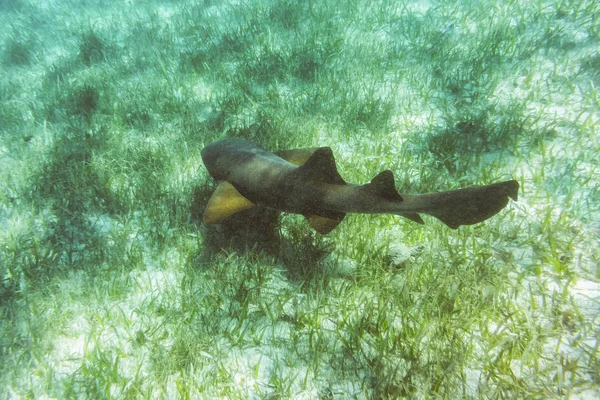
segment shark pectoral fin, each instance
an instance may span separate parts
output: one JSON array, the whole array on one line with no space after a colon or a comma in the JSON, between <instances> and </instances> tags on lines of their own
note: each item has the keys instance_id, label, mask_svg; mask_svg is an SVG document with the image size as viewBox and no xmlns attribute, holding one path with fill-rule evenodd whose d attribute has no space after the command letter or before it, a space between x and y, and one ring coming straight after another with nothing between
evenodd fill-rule
<instances>
[{"instance_id":1,"label":"shark pectoral fin","mask_svg":"<svg viewBox=\"0 0 600 400\"><path fill-rule=\"evenodd\" d=\"M425 223L421 217L416 213L401 213L397 215L399 215L405 218L409 219L422 225L426 224Z\"/></svg>"},{"instance_id":2,"label":"shark pectoral fin","mask_svg":"<svg viewBox=\"0 0 600 400\"><path fill-rule=\"evenodd\" d=\"M233 214L253 207L255 204L248 200L237 191L233 185L223 180L217 187L212 196L211 196L205 209L203 218L205 223L209 224L218 223Z\"/></svg>"},{"instance_id":3,"label":"shark pectoral fin","mask_svg":"<svg viewBox=\"0 0 600 400\"><path fill-rule=\"evenodd\" d=\"M314 229L319 233L325 235L332 231L344 218L345 214L342 214L342 216L338 218L331 218L323 217L315 215L307 215L306 217L310 225Z\"/></svg>"},{"instance_id":4,"label":"shark pectoral fin","mask_svg":"<svg viewBox=\"0 0 600 400\"><path fill-rule=\"evenodd\" d=\"M293 164L298 166L302 166L312 156L314 152L320 148L305 148L303 149L298 149L284 150L275 152L275 154L287 161Z\"/></svg>"}]
</instances>

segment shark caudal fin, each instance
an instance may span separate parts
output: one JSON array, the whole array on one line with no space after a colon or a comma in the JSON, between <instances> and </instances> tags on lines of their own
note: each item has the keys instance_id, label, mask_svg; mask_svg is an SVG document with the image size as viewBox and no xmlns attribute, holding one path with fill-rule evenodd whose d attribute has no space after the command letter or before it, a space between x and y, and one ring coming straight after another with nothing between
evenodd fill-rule
<instances>
[{"instance_id":1,"label":"shark caudal fin","mask_svg":"<svg viewBox=\"0 0 600 400\"><path fill-rule=\"evenodd\" d=\"M240 194L231 183L224 181L219 183L215 191L209 200L205 209L203 217L205 223L209 224L218 223L224 219L237 212L248 209L256 205Z\"/></svg>"},{"instance_id":2,"label":"shark caudal fin","mask_svg":"<svg viewBox=\"0 0 600 400\"><path fill-rule=\"evenodd\" d=\"M491 217L499 212L507 205L509 198L517 201L519 185L517 181L513 180L489 185L466 188L452 191L415 196L416 201L422 200L424 208L422 212L431 215L440 220L451 228L455 229L462 225L469 225L481 222Z\"/></svg>"}]
</instances>

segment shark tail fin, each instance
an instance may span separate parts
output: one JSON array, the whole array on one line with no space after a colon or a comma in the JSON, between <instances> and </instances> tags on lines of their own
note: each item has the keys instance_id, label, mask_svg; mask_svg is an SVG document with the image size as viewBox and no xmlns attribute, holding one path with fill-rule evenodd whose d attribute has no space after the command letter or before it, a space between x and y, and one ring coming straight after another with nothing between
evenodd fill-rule
<instances>
[{"instance_id":1,"label":"shark tail fin","mask_svg":"<svg viewBox=\"0 0 600 400\"><path fill-rule=\"evenodd\" d=\"M440 220L451 228L456 229L462 225L469 225L481 222L491 217L496 214L506 206L510 198L516 201L518 198L518 191L519 185L517 181L513 180L489 185L473 187L445 192L428 194L416 197L422 197L423 202L426 206L422 212L431 215Z\"/></svg>"},{"instance_id":2,"label":"shark tail fin","mask_svg":"<svg viewBox=\"0 0 600 400\"><path fill-rule=\"evenodd\" d=\"M231 183L224 181L219 183L215 191L209 200L205 209L203 217L204 222L208 224L218 223L233 214L253 207L254 205L256 205L239 193Z\"/></svg>"}]
</instances>

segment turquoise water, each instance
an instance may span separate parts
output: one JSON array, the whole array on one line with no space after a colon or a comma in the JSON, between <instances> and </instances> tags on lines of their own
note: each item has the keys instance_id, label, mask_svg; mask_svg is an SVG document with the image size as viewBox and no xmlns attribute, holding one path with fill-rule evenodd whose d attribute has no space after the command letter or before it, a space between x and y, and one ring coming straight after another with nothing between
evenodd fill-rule
<instances>
[{"instance_id":1,"label":"turquoise water","mask_svg":"<svg viewBox=\"0 0 600 400\"><path fill-rule=\"evenodd\" d=\"M600 298L600 217L598 111L600 12L596 2L396 1L37 1L0 1L0 372L1 398L221 398L225 399L464 398L598 398L600 377L598 349ZM202 215L216 186L202 161L201 149L224 137L244 138L271 151L330 146L340 176L347 182L364 185L385 169L394 172L396 189L403 194L438 192L516 179L520 197L483 223L452 229L426 214L423 225L390 214L349 214L329 235L316 234L304 217L256 206L216 224L204 224Z\"/></svg>"}]
</instances>

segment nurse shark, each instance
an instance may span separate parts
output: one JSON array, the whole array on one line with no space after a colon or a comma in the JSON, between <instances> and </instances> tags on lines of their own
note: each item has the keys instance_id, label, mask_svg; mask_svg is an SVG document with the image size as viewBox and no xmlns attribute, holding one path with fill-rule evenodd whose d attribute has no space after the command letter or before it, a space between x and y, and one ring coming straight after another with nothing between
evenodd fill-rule
<instances>
[{"instance_id":1,"label":"nurse shark","mask_svg":"<svg viewBox=\"0 0 600 400\"><path fill-rule=\"evenodd\" d=\"M204 222L208 224L218 223L237 212L259 205L280 211L304 215L312 227L321 234L328 234L342 221L347 213L389 213L399 215L421 224L425 224L419 213L428 214L438 219L451 228L479 223L495 215L507 205L509 198L517 201L519 184L514 180L436 193L420 194L400 194L396 189L392 171L386 170L379 173L368 184L360 185L346 183L337 170L332 150L328 147L287 150L273 153L254 143L243 139L229 138L208 144L201 152L203 161L210 175L219 183L204 211Z\"/></svg>"}]
</instances>

